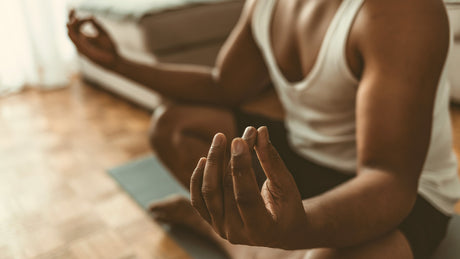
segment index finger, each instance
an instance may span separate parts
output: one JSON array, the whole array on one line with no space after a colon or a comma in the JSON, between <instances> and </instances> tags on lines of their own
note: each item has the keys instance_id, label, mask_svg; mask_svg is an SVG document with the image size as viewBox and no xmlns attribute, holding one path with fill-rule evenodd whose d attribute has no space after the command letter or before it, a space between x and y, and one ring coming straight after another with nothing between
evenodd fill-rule
<instances>
[{"instance_id":1,"label":"index finger","mask_svg":"<svg viewBox=\"0 0 460 259\"><path fill-rule=\"evenodd\" d=\"M258 136L256 146L256 152L259 159L261 165L268 179L275 183L283 185L290 184L295 184L292 174L290 174L278 152L272 144L269 138L269 135L267 127L262 127L258 129Z\"/></svg>"},{"instance_id":2,"label":"index finger","mask_svg":"<svg viewBox=\"0 0 460 259\"><path fill-rule=\"evenodd\" d=\"M70 23L68 28L74 32L78 34L80 34L80 27L85 23L90 21L89 17L84 19L74 19L74 21Z\"/></svg>"}]
</instances>

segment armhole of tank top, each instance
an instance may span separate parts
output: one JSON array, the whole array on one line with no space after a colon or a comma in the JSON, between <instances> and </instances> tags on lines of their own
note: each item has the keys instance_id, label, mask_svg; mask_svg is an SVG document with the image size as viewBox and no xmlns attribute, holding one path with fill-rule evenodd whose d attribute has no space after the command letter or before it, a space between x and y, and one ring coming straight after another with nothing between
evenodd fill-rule
<instances>
[{"instance_id":1,"label":"armhole of tank top","mask_svg":"<svg viewBox=\"0 0 460 259\"><path fill-rule=\"evenodd\" d=\"M361 9L364 3L364 0L347 0L352 2L352 4L356 4L356 6L352 6L353 16L345 29L344 36L343 34L344 40L342 41L336 41L338 42L342 42L340 47L339 60L341 60L341 68L345 76L355 83L357 89L359 82L359 78L355 75L348 59L347 53L348 45L353 28L358 16Z\"/></svg>"}]
</instances>

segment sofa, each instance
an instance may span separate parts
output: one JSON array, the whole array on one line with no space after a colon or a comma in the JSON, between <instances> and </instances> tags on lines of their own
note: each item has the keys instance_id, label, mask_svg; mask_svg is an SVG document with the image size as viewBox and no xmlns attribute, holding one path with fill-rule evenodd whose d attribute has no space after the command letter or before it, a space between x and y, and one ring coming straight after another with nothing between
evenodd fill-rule
<instances>
[{"instance_id":1,"label":"sofa","mask_svg":"<svg viewBox=\"0 0 460 259\"><path fill-rule=\"evenodd\" d=\"M76 14L80 17L93 16L105 27L116 43L122 56L133 61L145 64L152 64L157 61L172 63L180 63L206 65L213 65L219 50L239 18L245 0L132 0L128 1L118 0L84 0L73 2L70 7L76 10ZM102 68L83 57L79 57L80 68L84 79L148 109L154 109L161 101L157 94L151 89Z\"/></svg>"},{"instance_id":2,"label":"sofa","mask_svg":"<svg viewBox=\"0 0 460 259\"><path fill-rule=\"evenodd\" d=\"M450 24L453 36L453 41L451 45L450 54L448 61L448 73L449 81L451 85L451 100L456 103L460 103L460 75L459 71L460 65L460 0L445 0L446 6L448 12Z\"/></svg>"},{"instance_id":3,"label":"sofa","mask_svg":"<svg viewBox=\"0 0 460 259\"><path fill-rule=\"evenodd\" d=\"M128 1L118 0L77 0L70 5L77 11L77 15L82 17L90 15L95 16L107 29L117 44L120 52L124 57L143 64L152 64L157 61L164 62L212 65L220 48L236 22L240 13L245 0L132 0ZM104 69L92 63L83 57L79 58L83 78L131 101L149 109L154 109L161 101L157 94L150 89ZM454 38L448 62L448 75L451 86L451 100L460 104L460 73L456 71L460 66L460 0L444 0L446 5Z\"/></svg>"}]
</instances>

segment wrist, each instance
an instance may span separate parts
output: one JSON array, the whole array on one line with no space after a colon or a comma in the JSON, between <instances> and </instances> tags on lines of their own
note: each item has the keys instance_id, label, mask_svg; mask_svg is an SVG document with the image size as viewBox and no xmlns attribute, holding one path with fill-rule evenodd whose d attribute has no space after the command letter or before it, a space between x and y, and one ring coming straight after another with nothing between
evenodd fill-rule
<instances>
[{"instance_id":1,"label":"wrist","mask_svg":"<svg viewBox=\"0 0 460 259\"><path fill-rule=\"evenodd\" d=\"M119 56L113 60L115 61L111 64L112 65L106 68L110 70L111 70L119 74L125 74L127 69L127 60L124 58L120 56Z\"/></svg>"},{"instance_id":2,"label":"wrist","mask_svg":"<svg viewBox=\"0 0 460 259\"><path fill-rule=\"evenodd\" d=\"M327 246L328 242L327 241L327 228L326 230L327 223L325 223L325 217L316 217L314 210L312 210L309 202L306 199L303 203L304 212L305 216L303 222L301 230L301 240L303 243L303 249L313 249Z\"/></svg>"},{"instance_id":3,"label":"wrist","mask_svg":"<svg viewBox=\"0 0 460 259\"><path fill-rule=\"evenodd\" d=\"M286 250L298 250L311 249L321 247L318 237L319 237L315 227L309 219L307 214L303 211L299 213L297 219L292 220L291 223L282 230L278 230L278 241L274 248L280 248ZM282 235L279 234L282 233Z\"/></svg>"}]
</instances>

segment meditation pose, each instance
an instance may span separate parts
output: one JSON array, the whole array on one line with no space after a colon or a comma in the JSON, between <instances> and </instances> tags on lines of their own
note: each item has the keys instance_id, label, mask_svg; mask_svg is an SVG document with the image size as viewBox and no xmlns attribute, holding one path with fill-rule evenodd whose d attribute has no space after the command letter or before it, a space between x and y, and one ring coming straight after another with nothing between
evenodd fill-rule
<instances>
[{"instance_id":1,"label":"meditation pose","mask_svg":"<svg viewBox=\"0 0 460 259\"><path fill-rule=\"evenodd\" d=\"M153 117L150 143L161 160L184 186L190 186L191 200L172 198L152 205L151 210L158 220L186 225L215 241L233 258L429 258L444 237L449 219L460 196L456 157L452 149L452 136L449 112L449 89L444 70L451 37L445 9L442 0L247 0L239 21L220 52L214 67L157 63L150 66L134 63L119 55L116 46L107 33L93 18L77 19L72 13L68 24L69 34L80 53L101 66L151 88L168 100L168 104L157 109ZM81 32L81 24L92 23L98 31L98 36L87 36ZM270 88L276 89L276 95L270 94Z\"/></svg>"}]
</instances>

